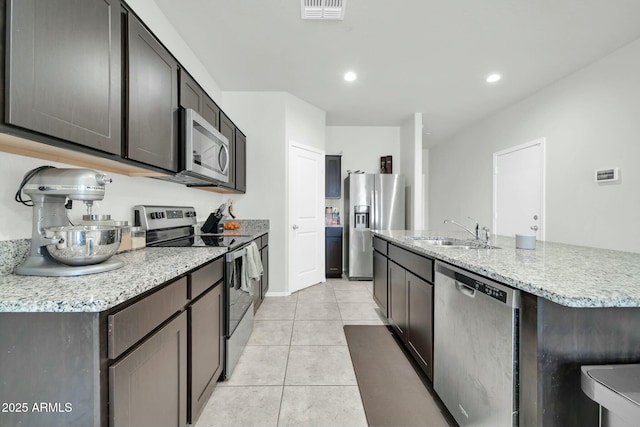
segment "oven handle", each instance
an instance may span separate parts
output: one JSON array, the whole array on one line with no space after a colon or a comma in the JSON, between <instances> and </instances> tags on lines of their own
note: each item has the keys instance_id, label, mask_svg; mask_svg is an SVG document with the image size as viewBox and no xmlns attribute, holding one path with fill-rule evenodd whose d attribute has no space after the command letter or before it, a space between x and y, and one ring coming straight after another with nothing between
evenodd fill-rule
<instances>
[{"instance_id":1,"label":"oven handle","mask_svg":"<svg viewBox=\"0 0 640 427\"><path fill-rule=\"evenodd\" d=\"M235 260L247 254L247 250L248 249L244 248L243 249L237 250L233 252L230 252L225 255L225 259L227 263L233 262Z\"/></svg>"}]
</instances>

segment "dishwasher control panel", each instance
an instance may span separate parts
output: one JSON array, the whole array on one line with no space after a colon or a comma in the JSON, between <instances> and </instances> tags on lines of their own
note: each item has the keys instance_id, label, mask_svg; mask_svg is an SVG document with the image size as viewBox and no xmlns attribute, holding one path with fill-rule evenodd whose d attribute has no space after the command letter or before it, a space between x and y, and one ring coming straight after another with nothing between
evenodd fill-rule
<instances>
[{"instance_id":1,"label":"dishwasher control panel","mask_svg":"<svg viewBox=\"0 0 640 427\"><path fill-rule=\"evenodd\" d=\"M455 275L455 279L456 281L485 294L495 299L504 303L507 303L507 293L503 290L486 283L481 282L472 278L465 276L456 272Z\"/></svg>"}]
</instances>

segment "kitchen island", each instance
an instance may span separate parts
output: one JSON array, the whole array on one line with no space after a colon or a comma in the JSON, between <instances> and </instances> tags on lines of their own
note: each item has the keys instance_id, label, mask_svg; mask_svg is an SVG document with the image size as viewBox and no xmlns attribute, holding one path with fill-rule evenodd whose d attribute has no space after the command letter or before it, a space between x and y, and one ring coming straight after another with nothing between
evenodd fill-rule
<instances>
[{"instance_id":1,"label":"kitchen island","mask_svg":"<svg viewBox=\"0 0 640 427\"><path fill-rule=\"evenodd\" d=\"M515 239L496 235L491 243L500 249L473 249L431 245L419 239L426 237L444 236L465 239L470 236L456 232L397 231L374 232L375 239L382 239L392 245L422 256L426 264L435 260L455 266L522 291L519 350L520 354L519 386L520 426L598 426L598 406L584 395L580 387L580 366L588 364L633 363L640 361L640 254L630 253L546 242L537 242L536 250L515 249Z\"/></svg>"},{"instance_id":2,"label":"kitchen island","mask_svg":"<svg viewBox=\"0 0 640 427\"><path fill-rule=\"evenodd\" d=\"M110 272L72 277L43 277L6 274L0 276L0 398L0 425L59 426L113 426L145 423L143 416L153 414L154 425L185 426L189 416L195 418L211 392L224 361L223 275L225 247L148 247L140 250L118 254L113 257L124 261L124 267ZM24 242L0 242L4 272L22 256L30 246ZM268 221L263 226L243 232L255 239L268 233ZM193 382L186 379L202 364L206 370ZM162 402L152 395L160 390ZM190 406L198 399L196 410ZM205 374L214 377L209 383Z\"/></svg>"}]
</instances>

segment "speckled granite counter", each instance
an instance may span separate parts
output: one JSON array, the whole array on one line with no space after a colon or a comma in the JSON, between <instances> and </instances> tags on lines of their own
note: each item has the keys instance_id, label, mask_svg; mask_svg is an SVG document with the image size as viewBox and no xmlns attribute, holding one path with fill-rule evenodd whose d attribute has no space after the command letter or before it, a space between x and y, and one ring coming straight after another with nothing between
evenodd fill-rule
<instances>
[{"instance_id":1,"label":"speckled granite counter","mask_svg":"<svg viewBox=\"0 0 640 427\"><path fill-rule=\"evenodd\" d=\"M411 236L447 236L465 239L470 236L466 233L450 232L404 231L383 231L374 233L398 245L457 266L568 307L640 307L640 254L555 243L538 241L536 250L515 249L515 238L495 236L492 244L501 249L473 249L469 250L434 246L430 246L417 240L407 240Z\"/></svg>"},{"instance_id":2,"label":"speckled granite counter","mask_svg":"<svg viewBox=\"0 0 640 427\"><path fill-rule=\"evenodd\" d=\"M73 277L47 277L8 275L0 276L0 312L98 312L111 308L189 271L225 253L227 248L148 248L116 255L114 258L123 260L125 264L122 268L109 272Z\"/></svg>"},{"instance_id":3,"label":"speckled granite counter","mask_svg":"<svg viewBox=\"0 0 640 427\"><path fill-rule=\"evenodd\" d=\"M221 221L223 224L232 221L240 223L240 228L231 230L224 230L223 234L230 236L250 236L254 238L261 236L269 231L269 220L253 219L225 219ZM200 229L204 223L204 220L195 226L195 230L196 234L200 234Z\"/></svg>"},{"instance_id":4,"label":"speckled granite counter","mask_svg":"<svg viewBox=\"0 0 640 427\"><path fill-rule=\"evenodd\" d=\"M226 253L227 249L214 247L180 248L147 248L115 255L114 258L123 260L125 267L109 272L73 277L54 277L20 276L11 273L29 251L29 239L16 240L0 242L0 312L97 312L109 309L189 271ZM225 235L240 235L255 238L269 232L269 220L238 220L241 224L240 229L226 231Z\"/></svg>"}]
</instances>

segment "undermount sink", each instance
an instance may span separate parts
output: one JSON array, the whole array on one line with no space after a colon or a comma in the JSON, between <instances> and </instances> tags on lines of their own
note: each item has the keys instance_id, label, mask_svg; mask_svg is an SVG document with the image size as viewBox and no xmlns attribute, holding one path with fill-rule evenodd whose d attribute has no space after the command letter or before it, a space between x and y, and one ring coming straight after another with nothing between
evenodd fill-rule
<instances>
[{"instance_id":1,"label":"undermount sink","mask_svg":"<svg viewBox=\"0 0 640 427\"><path fill-rule=\"evenodd\" d=\"M480 241L476 241L466 240L444 237L416 236L408 236L404 239L415 241L425 245L442 247L445 248L468 249L499 249L498 247L490 245Z\"/></svg>"}]
</instances>

